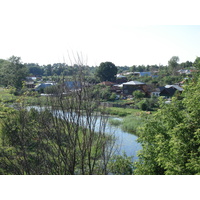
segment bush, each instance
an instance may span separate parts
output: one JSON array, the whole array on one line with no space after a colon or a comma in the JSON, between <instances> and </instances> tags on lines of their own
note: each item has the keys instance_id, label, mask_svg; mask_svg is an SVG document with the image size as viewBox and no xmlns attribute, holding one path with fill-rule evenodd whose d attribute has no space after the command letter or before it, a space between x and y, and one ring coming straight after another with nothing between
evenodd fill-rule
<instances>
[{"instance_id":1,"label":"bush","mask_svg":"<svg viewBox=\"0 0 200 200\"><path fill-rule=\"evenodd\" d=\"M113 158L109 162L108 166L108 170L114 175L132 175L134 170L134 166L132 160L133 157L132 156L130 157L128 156L124 153L123 155L119 155L113 156Z\"/></svg>"}]
</instances>

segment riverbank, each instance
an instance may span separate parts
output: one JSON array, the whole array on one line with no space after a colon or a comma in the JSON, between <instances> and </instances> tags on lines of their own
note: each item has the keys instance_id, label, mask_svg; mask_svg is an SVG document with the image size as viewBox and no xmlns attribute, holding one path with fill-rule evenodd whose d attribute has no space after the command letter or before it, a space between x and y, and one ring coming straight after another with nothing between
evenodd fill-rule
<instances>
[{"instance_id":1,"label":"riverbank","mask_svg":"<svg viewBox=\"0 0 200 200\"><path fill-rule=\"evenodd\" d=\"M113 126L120 127L122 130L135 135L138 136L139 136L139 128L142 127L151 116L152 112L147 112L136 109L126 108L120 108L111 107L104 109L104 113L111 115L109 116L117 117L115 118L111 118L109 119L109 123Z\"/></svg>"}]
</instances>

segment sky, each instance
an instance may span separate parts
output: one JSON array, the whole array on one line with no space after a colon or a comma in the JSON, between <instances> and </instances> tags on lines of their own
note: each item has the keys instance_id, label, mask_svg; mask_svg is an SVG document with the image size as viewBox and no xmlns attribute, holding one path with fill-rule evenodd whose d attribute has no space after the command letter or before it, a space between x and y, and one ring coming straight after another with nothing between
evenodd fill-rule
<instances>
[{"instance_id":1,"label":"sky","mask_svg":"<svg viewBox=\"0 0 200 200\"><path fill-rule=\"evenodd\" d=\"M169 1L151 0L0 0L0 59L8 59L11 55L21 57L22 62L28 63L50 64L64 62L68 64L71 62L77 62L77 57L81 57L81 62L90 66L98 66L102 62L110 61L119 66L148 65L167 65L168 60L173 56L178 56L181 62L194 61L197 56L200 56L200 25L198 25L199 13L197 1L191 0L189 6L185 1L167 0Z\"/></svg>"}]
</instances>

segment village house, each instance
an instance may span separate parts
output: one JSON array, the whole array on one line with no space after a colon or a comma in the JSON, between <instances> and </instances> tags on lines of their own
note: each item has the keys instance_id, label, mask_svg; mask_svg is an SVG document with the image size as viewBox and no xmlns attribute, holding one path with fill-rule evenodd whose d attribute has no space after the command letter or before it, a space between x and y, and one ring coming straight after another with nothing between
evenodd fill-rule
<instances>
[{"instance_id":1,"label":"village house","mask_svg":"<svg viewBox=\"0 0 200 200\"><path fill-rule=\"evenodd\" d=\"M146 95L147 89L147 87L145 83L137 81L129 81L131 82L127 82L122 84L123 86L123 94L124 96L131 95L132 95L134 91L138 90L144 92Z\"/></svg>"},{"instance_id":2,"label":"village house","mask_svg":"<svg viewBox=\"0 0 200 200\"><path fill-rule=\"evenodd\" d=\"M39 85L35 86L35 91L42 91L42 93L44 89L51 86L52 86L57 84L50 82L46 82L48 83L40 83Z\"/></svg>"},{"instance_id":3,"label":"village house","mask_svg":"<svg viewBox=\"0 0 200 200\"><path fill-rule=\"evenodd\" d=\"M117 74L116 77L116 83L119 84L126 82L127 82L127 77L123 75L119 74Z\"/></svg>"},{"instance_id":4,"label":"village house","mask_svg":"<svg viewBox=\"0 0 200 200\"><path fill-rule=\"evenodd\" d=\"M159 97L157 96L162 96L167 98L171 98L177 90L180 92L184 91L183 90L183 88L178 85L165 85L167 86L163 86L155 89L151 92L151 96L155 96Z\"/></svg>"}]
</instances>

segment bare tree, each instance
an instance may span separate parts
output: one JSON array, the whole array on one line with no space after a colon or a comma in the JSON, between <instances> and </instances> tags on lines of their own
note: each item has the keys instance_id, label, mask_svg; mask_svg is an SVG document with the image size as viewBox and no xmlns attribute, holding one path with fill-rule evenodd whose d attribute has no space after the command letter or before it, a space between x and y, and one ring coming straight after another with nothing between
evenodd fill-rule
<instances>
[{"instance_id":1,"label":"bare tree","mask_svg":"<svg viewBox=\"0 0 200 200\"><path fill-rule=\"evenodd\" d=\"M92 87L85 82L85 70L84 66L81 62L79 55L76 61L79 69L77 74L73 76L73 81L69 82L63 77L59 80L63 80L57 86L53 88L52 95L48 96L46 100L46 106L37 106L37 110L33 108L29 110L26 108L22 107L12 115L8 116L4 121L2 131L3 131L1 153L0 157L1 161L0 168L3 169L2 174L67 174L71 175L78 174L108 174L107 166L110 159L114 152L114 138L112 134L106 134L105 129L108 117L100 115L99 109L100 105L99 99L92 96Z\"/></svg>"}]
</instances>

